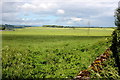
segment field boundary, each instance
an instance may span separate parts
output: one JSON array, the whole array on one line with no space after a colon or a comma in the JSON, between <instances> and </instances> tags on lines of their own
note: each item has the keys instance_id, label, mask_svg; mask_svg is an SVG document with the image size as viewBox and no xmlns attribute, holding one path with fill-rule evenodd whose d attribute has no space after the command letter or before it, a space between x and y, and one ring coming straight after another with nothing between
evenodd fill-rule
<instances>
[{"instance_id":1,"label":"field boundary","mask_svg":"<svg viewBox=\"0 0 120 80\"><path fill-rule=\"evenodd\" d=\"M113 31L112 37L113 37L112 39L112 43L111 47L110 47L113 53L113 57L115 58L115 62L118 67L118 72L120 77L120 29L115 29L117 30Z\"/></svg>"},{"instance_id":2,"label":"field boundary","mask_svg":"<svg viewBox=\"0 0 120 80\"><path fill-rule=\"evenodd\" d=\"M91 70L96 71L94 72L99 72L103 69L102 68L105 64L102 63L107 60L108 60L108 59L110 56L112 52L110 49L111 48L109 48L105 50L105 52L95 59L91 65L89 66L87 66L89 67L85 70L80 71L74 79L76 80L77 78L78 80L81 79L79 80L84 79L90 79Z\"/></svg>"},{"instance_id":3,"label":"field boundary","mask_svg":"<svg viewBox=\"0 0 120 80\"><path fill-rule=\"evenodd\" d=\"M103 68L105 64L102 63L107 60L108 60L108 59L112 54L115 59L115 64L117 65L118 69L118 74L120 77L120 30L119 29L115 29L117 30L114 30L112 36L112 40L110 41L112 41L111 45L107 50L106 48L105 52L98 57L97 56L96 60L94 60L92 64L85 70L80 71L74 79L92 79L90 78L91 70L92 70L96 72L100 72L102 70L102 66Z\"/></svg>"}]
</instances>

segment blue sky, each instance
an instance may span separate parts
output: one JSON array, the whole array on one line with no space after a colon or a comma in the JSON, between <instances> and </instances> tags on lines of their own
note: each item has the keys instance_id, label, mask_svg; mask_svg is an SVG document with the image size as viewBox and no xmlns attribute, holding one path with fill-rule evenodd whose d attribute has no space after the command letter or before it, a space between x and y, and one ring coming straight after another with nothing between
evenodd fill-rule
<instances>
[{"instance_id":1,"label":"blue sky","mask_svg":"<svg viewBox=\"0 0 120 80\"><path fill-rule=\"evenodd\" d=\"M2 17L1 21L0 22L4 24L9 24L26 25L57 25L74 26L88 26L88 22L90 22L91 26L105 26L111 27L115 26L114 23L114 13L116 8L117 8L119 0L83 0L85 1L81 0L5 0L1 2L0 3L1 5L2 3L2 8L0 12L0 17Z\"/></svg>"}]
</instances>

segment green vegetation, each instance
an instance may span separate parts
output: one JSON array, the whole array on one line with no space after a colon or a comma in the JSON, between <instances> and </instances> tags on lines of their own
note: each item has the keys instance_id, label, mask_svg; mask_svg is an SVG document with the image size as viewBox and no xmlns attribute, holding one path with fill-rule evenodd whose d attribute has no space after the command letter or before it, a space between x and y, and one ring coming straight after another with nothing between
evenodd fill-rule
<instances>
[{"instance_id":1,"label":"green vegetation","mask_svg":"<svg viewBox=\"0 0 120 80\"><path fill-rule=\"evenodd\" d=\"M115 12L115 24L120 31L120 7L118 7Z\"/></svg>"},{"instance_id":2,"label":"green vegetation","mask_svg":"<svg viewBox=\"0 0 120 80\"><path fill-rule=\"evenodd\" d=\"M44 25L41 27L52 27L59 28L63 28L65 26L53 25Z\"/></svg>"},{"instance_id":3,"label":"green vegetation","mask_svg":"<svg viewBox=\"0 0 120 80\"><path fill-rule=\"evenodd\" d=\"M6 25L0 25L0 30L14 30L14 26L13 25L9 25L5 24Z\"/></svg>"},{"instance_id":4,"label":"green vegetation","mask_svg":"<svg viewBox=\"0 0 120 80\"><path fill-rule=\"evenodd\" d=\"M2 63L3 71L2 69L3 78L25 78L23 79L30 78L72 78L81 70L83 70L87 68L92 62L98 56L104 52L106 48L110 47L110 42L108 42L108 38L110 37L113 30L112 28L90 28L90 32L88 34L88 29L86 28L79 28L75 29L69 28L49 28L37 27L31 28L33 27L29 28L21 29L17 29L14 31L3 31L2 36L3 41L2 44Z\"/></svg>"},{"instance_id":5,"label":"green vegetation","mask_svg":"<svg viewBox=\"0 0 120 80\"><path fill-rule=\"evenodd\" d=\"M99 72L97 72L93 71L91 75L91 78L97 79L100 80L98 79L103 79L112 80L110 79L115 80L119 80L120 78L120 77L118 73L118 68L115 62L115 58L111 55L111 57L106 61L103 63L105 64L103 68L102 66L102 70Z\"/></svg>"},{"instance_id":6,"label":"green vegetation","mask_svg":"<svg viewBox=\"0 0 120 80\"><path fill-rule=\"evenodd\" d=\"M114 31L112 37L113 35L112 44L112 49L113 55L115 59L115 61L118 67L118 72L120 77L120 1L118 4L118 8L116 9L115 16L115 24L117 27L118 28ZM115 45L115 49L114 47Z\"/></svg>"},{"instance_id":7,"label":"green vegetation","mask_svg":"<svg viewBox=\"0 0 120 80\"><path fill-rule=\"evenodd\" d=\"M14 32L14 29L19 28L32 27L34 26L22 25L12 25L6 24L4 25L0 25L0 30L13 30Z\"/></svg>"}]
</instances>

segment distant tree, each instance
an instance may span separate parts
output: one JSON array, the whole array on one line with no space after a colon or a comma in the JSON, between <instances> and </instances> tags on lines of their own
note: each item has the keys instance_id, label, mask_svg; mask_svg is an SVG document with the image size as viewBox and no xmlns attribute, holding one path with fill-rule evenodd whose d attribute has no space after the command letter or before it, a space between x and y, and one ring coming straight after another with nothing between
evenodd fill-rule
<instances>
[{"instance_id":1,"label":"distant tree","mask_svg":"<svg viewBox=\"0 0 120 80\"><path fill-rule=\"evenodd\" d=\"M3 24L3 29L8 30L14 30L14 26L12 25L5 24L4 26Z\"/></svg>"},{"instance_id":2,"label":"distant tree","mask_svg":"<svg viewBox=\"0 0 120 80\"><path fill-rule=\"evenodd\" d=\"M55 25L43 25L43 27L52 27L59 28L63 28L65 26Z\"/></svg>"},{"instance_id":3,"label":"distant tree","mask_svg":"<svg viewBox=\"0 0 120 80\"><path fill-rule=\"evenodd\" d=\"M2 26L2 30L5 30L5 26Z\"/></svg>"},{"instance_id":4,"label":"distant tree","mask_svg":"<svg viewBox=\"0 0 120 80\"><path fill-rule=\"evenodd\" d=\"M5 30L5 26L4 25L0 25L0 30Z\"/></svg>"},{"instance_id":5,"label":"distant tree","mask_svg":"<svg viewBox=\"0 0 120 80\"><path fill-rule=\"evenodd\" d=\"M118 7L115 12L115 24L119 30L120 28L120 1L118 4Z\"/></svg>"}]
</instances>

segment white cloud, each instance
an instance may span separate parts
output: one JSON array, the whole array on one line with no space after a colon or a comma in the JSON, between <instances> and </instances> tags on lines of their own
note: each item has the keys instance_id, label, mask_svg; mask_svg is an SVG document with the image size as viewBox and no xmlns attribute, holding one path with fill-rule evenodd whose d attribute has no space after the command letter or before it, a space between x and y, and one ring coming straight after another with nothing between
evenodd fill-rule
<instances>
[{"instance_id":1,"label":"white cloud","mask_svg":"<svg viewBox=\"0 0 120 80\"><path fill-rule=\"evenodd\" d=\"M31 9L35 9L37 7L33 5L28 3L23 4L25 5L20 6L18 6L22 8L29 9L30 8Z\"/></svg>"},{"instance_id":2,"label":"white cloud","mask_svg":"<svg viewBox=\"0 0 120 80\"><path fill-rule=\"evenodd\" d=\"M41 3L43 4L39 4L38 8L39 6L39 8L48 9L55 7L56 5L52 3Z\"/></svg>"},{"instance_id":3,"label":"white cloud","mask_svg":"<svg viewBox=\"0 0 120 80\"><path fill-rule=\"evenodd\" d=\"M57 14L64 14L66 12L64 10L60 9L58 11L57 9Z\"/></svg>"},{"instance_id":4,"label":"white cloud","mask_svg":"<svg viewBox=\"0 0 120 80\"><path fill-rule=\"evenodd\" d=\"M44 13L44 11L48 13L52 11L57 8L57 7L56 3L42 2L41 3L37 2L32 2L26 3L26 2L22 4L18 7L22 9L21 10L25 12L29 11L28 14L29 12L36 13Z\"/></svg>"},{"instance_id":5,"label":"white cloud","mask_svg":"<svg viewBox=\"0 0 120 80\"><path fill-rule=\"evenodd\" d=\"M81 18L73 17L70 19L73 21L79 22L84 19Z\"/></svg>"},{"instance_id":6,"label":"white cloud","mask_svg":"<svg viewBox=\"0 0 120 80\"><path fill-rule=\"evenodd\" d=\"M30 2L93 2L93 0L83 0L85 1L81 0L3 0L6 2L27 2L25 1ZM95 0L97 1L94 0L94 2L114 2L119 0Z\"/></svg>"},{"instance_id":7,"label":"white cloud","mask_svg":"<svg viewBox=\"0 0 120 80\"><path fill-rule=\"evenodd\" d=\"M69 25L73 25L73 22L72 21L68 21L67 24Z\"/></svg>"},{"instance_id":8,"label":"white cloud","mask_svg":"<svg viewBox=\"0 0 120 80\"><path fill-rule=\"evenodd\" d=\"M53 16L55 17L51 17L53 21L50 21L54 23L61 24L61 23L65 24L68 24L73 25L71 24L78 25L76 24L81 23L87 19L94 20L96 24L94 25L100 24L100 22L102 26L102 22L108 24L115 25L111 22L113 21L113 17L115 9L116 7L117 9L118 0L95 0L97 1L89 0L56 0L4 0L4 3L7 3L3 5L3 16L4 20L8 21L8 18L11 19L16 19L16 22L17 20L19 24L20 22L21 21L17 19L21 18L22 21L26 20L24 16L26 15L24 14L28 14L27 18L29 18L33 20L34 21L38 21L37 20L32 18L43 19L40 17L44 17L45 20L49 18L46 16ZM104 21L106 18L109 19L109 22ZM19 15L12 15L15 13L19 13ZM55 22L55 19L59 19L59 21ZM4 13L6 13L9 15L4 15ZM13 20L10 22L14 23L15 20L13 22ZM45 24L45 21L41 23ZM34 25L35 22L33 22ZM48 23L50 23L49 21ZM32 21L31 22L32 24Z\"/></svg>"}]
</instances>

